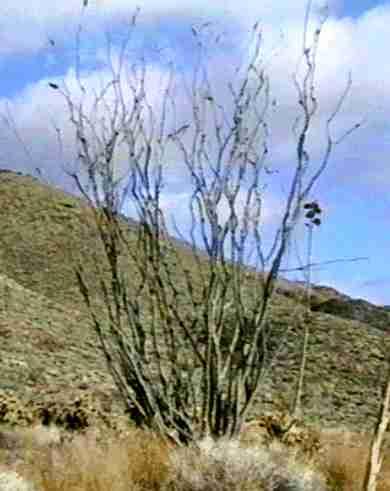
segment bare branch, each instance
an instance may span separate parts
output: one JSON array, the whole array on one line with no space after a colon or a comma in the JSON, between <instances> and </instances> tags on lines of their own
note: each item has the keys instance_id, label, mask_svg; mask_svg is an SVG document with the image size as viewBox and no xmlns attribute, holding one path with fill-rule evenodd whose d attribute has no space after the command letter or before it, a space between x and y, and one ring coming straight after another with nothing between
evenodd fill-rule
<instances>
[{"instance_id":1,"label":"bare branch","mask_svg":"<svg viewBox=\"0 0 390 491\"><path fill-rule=\"evenodd\" d=\"M251 32L254 48L250 57L235 72L235 80L227 82L229 101L223 100L213 86L208 73L209 38L205 39L206 25L191 27L198 55L190 84L184 88L190 104L190 112L184 121L178 120L179 110L175 94L176 74L172 62L167 83L161 90L161 108L153 106L148 97L146 84L147 62L143 59L130 65L127 58L128 39L136 24L136 15L130 26L129 36L121 47L118 62L112 61L111 40L107 38L107 51L110 80L95 92L84 86L80 74L80 57L76 59L78 84L81 94L79 101L74 99L68 87L53 87L65 100L74 130L80 171L67 171L89 206L100 238L109 275L103 276L101 264L96 267L105 307L106 321L97 315L81 267L77 269L80 288L90 312L111 373L133 418L139 425L154 427L165 437L172 436L180 445L209 434L214 438L237 435L275 359L283 350L285 336L271 350L272 324L269 320L270 303L292 233L301 216L304 202L327 166L333 148L352 132L334 141L329 127L340 111L349 91L349 84L327 122L327 144L323 161L313 165L307 146L307 139L319 106L315 84L317 49L324 19L314 34L311 46L307 45L311 2L308 2L305 18L302 57L304 73L301 81L297 70L292 79L297 92L299 116L292 129L296 137L296 159L281 222L268 255L263 249L263 223L264 193L272 168L269 164L269 110L276 110L262 54L263 36L258 23ZM190 247L179 249L170 237L162 204L162 196L167 183L166 156L173 146L178 153L189 181ZM127 226L121 213L124 202L130 202L136 213L136 226ZM253 254L263 273L249 272L248 260ZM126 155L126 172L119 173L118 155ZM81 39L81 27L77 36L77 50ZM87 96L93 99L87 108Z\"/></svg>"}]
</instances>

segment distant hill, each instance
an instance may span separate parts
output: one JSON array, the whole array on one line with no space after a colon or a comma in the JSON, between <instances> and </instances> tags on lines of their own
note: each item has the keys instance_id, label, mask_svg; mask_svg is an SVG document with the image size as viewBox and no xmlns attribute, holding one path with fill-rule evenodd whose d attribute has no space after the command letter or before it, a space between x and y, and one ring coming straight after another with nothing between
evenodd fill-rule
<instances>
[{"instance_id":1,"label":"distant hill","mask_svg":"<svg viewBox=\"0 0 390 491\"><path fill-rule=\"evenodd\" d=\"M0 355L1 369L0 390L21 397L26 391L34 398L56 398L56 394L72 393L76 390L97 391L112 399L119 409L119 401L90 324L90 319L77 285L74 269L75 262L81 261L86 272L91 293L99 306L103 304L96 278L92 256L102 257L101 246L86 205L82 200L42 183L35 178L8 171L0 171ZM379 385L384 375L385 346L384 337L390 325L390 307L377 307L365 301L352 299L333 289L325 287L313 287L313 315L304 398L305 417L309 421L320 421L325 425L341 425L359 428L372 424L379 405ZM292 395L299 371L299 357L301 346L301 331L295 320L302 310L303 294L302 285L281 279L272 304L270 320L279 337L286 334L286 343L259 395L254 414L286 405ZM176 240L175 245L189 265L194 264L190 248ZM130 244L136 223L131 221L128 231ZM257 281L254 272L251 281Z\"/></svg>"}]
</instances>

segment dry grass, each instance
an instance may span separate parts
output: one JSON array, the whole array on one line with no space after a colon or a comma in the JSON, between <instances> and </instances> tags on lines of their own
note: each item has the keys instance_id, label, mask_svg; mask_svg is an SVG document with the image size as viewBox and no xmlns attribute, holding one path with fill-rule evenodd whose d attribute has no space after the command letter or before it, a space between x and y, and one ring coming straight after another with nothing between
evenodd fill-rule
<instances>
[{"instance_id":1,"label":"dry grass","mask_svg":"<svg viewBox=\"0 0 390 491\"><path fill-rule=\"evenodd\" d=\"M369 451L370 437L365 433L353 433L349 431L336 431L322 432L323 453L321 457L321 467L328 479L329 486L332 491L360 491L363 482ZM381 473L379 477L377 491L390 491L390 456L386 448Z\"/></svg>"},{"instance_id":2,"label":"dry grass","mask_svg":"<svg viewBox=\"0 0 390 491\"><path fill-rule=\"evenodd\" d=\"M30 482L40 491L107 491L154 490L161 489L161 484L165 482L168 474L168 452L165 444L152 435L141 431L134 430L125 437L119 437L114 434L105 434L105 440L101 443L96 433L92 431L78 435L61 443L45 444L41 442L29 440L30 446L26 450L23 461L16 466L17 472Z\"/></svg>"},{"instance_id":3,"label":"dry grass","mask_svg":"<svg viewBox=\"0 0 390 491\"><path fill-rule=\"evenodd\" d=\"M17 473L13 471L0 471L0 487L1 491L35 491L33 484L29 482L24 479Z\"/></svg>"},{"instance_id":4,"label":"dry grass","mask_svg":"<svg viewBox=\"0 0 390 491\"><path fill-rule=\"evenodd\" d=\"M7 491L154 491L352 491L360 491L368 452L369 439L367 435L338 430L321 432L322 452L316 459L309 459L275 442L268 447L256 446L242 446L238 441L222 441L215 443L210 440L200 441L197 447L183 448L170 448L151 433L132 429L125 435L119 436L113 432L102 434L92 430L64 440L64 433L56 429L37 427L7 433L15 450L15 440L24 445L23 452L12 465L0 467L0 491ZM390 490L390 458L386 455L377 491Z\"/></svg>"},{"instance_id":5,"label":"dry grass","mask_svg":"<svg viewBox=\"0 0 390 491\"><path fill-rule=\"evenodd\" d=\"M18 436L25 446L22 458L7 470L18 473L6 476L6 468L1 475L12 483L10 488L3 487L5 491L34 489L40 491L147 491L223 491L227 490L300 491L322 491L327 489L324 479L314 465L281 446L273 445L269 448L256 447L246 448L234 441L222 441L217 444L209 440L200 442L198 447L173 449L168 446L152 434L138 430L131 430L121 437L111 432L102 436L92 430L65 440L58 430L37 427L30 430L17 430Z\"/></svg>"}]
</instances>

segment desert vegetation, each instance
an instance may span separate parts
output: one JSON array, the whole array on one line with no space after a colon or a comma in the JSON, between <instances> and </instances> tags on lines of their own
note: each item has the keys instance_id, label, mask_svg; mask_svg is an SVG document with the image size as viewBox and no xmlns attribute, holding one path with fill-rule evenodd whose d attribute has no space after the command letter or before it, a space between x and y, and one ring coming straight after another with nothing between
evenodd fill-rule
<instances>
[{"instance_id":1,"label":"desert vegetation","mask_svg":"<svg viewBox=\"0 0 390 491\"><path fill-rule=\"evenodd\" d=\"M274 437L264 438L264 433L258 429L254 432L244 430L240 439L223 439L216 442L211 439L202 440L195 446L178 447L173 444L168 444L154 433L133 427L120 435L111 431L100 433L93 429L72 436L57 428L38 425L32 428L23 430L2 429L0 443L1 455L4 463L0 469L0 486L3 491L22 491L27 490L58 491L149 490L206 491L210 489L227 490L308 490L355 491L363 486L365 465L369 452L369 435L340 430L313 431L312 436L319 444L320 451L309 454L298 447L292 448ZM377 486L380 491L390 489L390 462L385 458Z\"/></svg>"},{"instance_id":2,"label":"desert vegetation","mask_svg":"<svg viewBox=\"0 0 390 491\"><path fill-rule=\"evenodd\" d=\"M320 225L320 207L306 203L315 185L327 167L334 148L359 127L357 123L340 135L333 136L333 124L348 95L352 80L347 80L345 89L326 121L323 156L319 163L312 162L308 148L310 130L319 107L315 84L318 45L326 15L321 18L313 33L309 35L310 1L305 16L301 60L293 76L297 99L297 116L292 130L296 138L296 159L278 229L268 251L263 245L262 212L267 175L273 172L269 165L268 114L272 103L270 83L262 57L262 31L257 22L253 27L251 53L235 80L227 81L231 100L219 100L208 74L207 47L199 30L193 29L200 53L190 83L188 120L182 121L176 107L177 75L173 68L161 93L160 108L149 103L146 85L147 67L144 61L127 66L127 38L123 44L119 60L108 59L110 77L100 93L92 96L92 105L78 99L66 85L48 84L66 100L76 140L79 171L66 170L89 205L104 251L110 278L106 283L100 262L95 261L98 283L105 301L106 317L102 322L84 275L82 261L76 268L80 290L87 305L110 371L132 418L142 427L154 428L161 436L186 444L205 438L236 437L251 410L258 390L283 342L271 347L272 329L268 320L269 307L281 265L296 226L305 208L310 225ZM171 241L161 201L168 178L165 156L174 147L187 175L191 191L188 206L191 218L190 237L193 266L190 270ZM125 201L134 207L138 225L135 242L129 243L123 231L121 215ZM308 338L309 319L304 319L306 330L294 413L300 406ZM253 252L257 281L248 282L248 261ZM121 170L116 157L120 151L128 157ZM80 78L78 84L84 95L89 93ZM221 218L221 207L227 208L227 217ZM137 13L133 18L131 30L136 27ZM136 274L129 278L129 263ZM184 304L191 305L191 311L183 311Z\"/></svg>"},{"instance_id":3,"label":"desert vegetation","mask_svg":"<svg viewBox=\"0 0 390 491\"><path fill-rule=\"evenodd\" d=\"M4 464L0 472L0 490L156 490L189 491L227 490L334 491L390 489L390 465L386 452L390 391L390 373L386 373L383 327L390 318L384 309L364 310L359 319L381 319L363 338L352 323L340 330L323 314L333 301L318 294L311 282L313 235L322 222L322 210L314 198L316 185L326 171L336 147L360 127L358 121L337 135L333 127L349 94L352 78L325 119L322 159L312 160L309 148L311 131L321 107L316 90L317 52L326 18L326 11L313 30L310 26L311 2L307 3L301 57L291 80L296 92L295 157L277 230L270 243L263 230L263 210L268 177L279 170L271 166L268 116L277 107L263 57L263 34L258 22L253 25L251 49L235 79L227 82L229 100L222 100L214 90L207 63L208 46L199 29L192 29L199 53L189 84L181 87L173 63L159 102L149 102L147 90L147 65L143 59L129 64L127 46L137 25L138 11L132 19L129 34L115 60L108 45L108 78L99 93L88 89L76 69L77 92L56 80L48 85L65 101L74 133L77 168L63 167L78 191L77 199L12 176L0 176L5 185L3 209L15 218L3 224L2 250L7 256L1 336L9 353L17 337L6 322L19 303L11 277L31 303L56 311L52 318L26 321L22 314L15 318L26 337L34 328L34 353L45 352L33 369L23 361L24 346L17 345L15 358L5 368L11 387L19 385L27 367L31 394L19 400L7 386L0 398L0 456ZM335 412L342 406L333 393L342 379L342 397L367 398L368 386L375 394L369 416L359 417L372 428L333 429L322 420L309 421L308 415L320 412L323 394L332 398ZM165 159L173 154L181 163L189 185L189 229L185 233L176 227L174 240L162 203L170 172ZM305 280L300 288L281 287L280 270L298 223L306 223ZM15 213L21 185L29 190L33 220L51 223L50 238L38 238L27 217ZM61 400L66 383L57 383L66 365L75 373L71 383L79 392L74 398ZM176 99L179 89L188 93L188 109L184 117L178 114ZM90 386L102 386L102 382L112 382L107 393L94 398L85 392ZM15 230L22 228L31 241L15 243ZM336 299L348 322L358 322L347 308ZM366 372L356 362L366 356L371 370ZM336 383L328 378L332 368L342 375ZM38 289L40 281L47 270L53 278ZM134 220L124 215L124 205L132 207ZM39 393L51 392L49 400L36 398ZM271 413L264 410L266 399L273 404ZM48 390L52 379L59 385ZM316 388L320 396L307 395Z\"/></svg>"}]
</instances>

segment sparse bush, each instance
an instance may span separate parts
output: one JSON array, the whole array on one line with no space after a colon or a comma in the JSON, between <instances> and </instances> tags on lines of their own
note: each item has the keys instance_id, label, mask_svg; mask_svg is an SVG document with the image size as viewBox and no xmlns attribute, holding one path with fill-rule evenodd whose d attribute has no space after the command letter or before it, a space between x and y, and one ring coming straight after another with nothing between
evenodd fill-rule
<instances>
[{"instance_id":1,"label":"sparse bush","mask_svg":"<svg viewBox=\"0 0 390 491\"><path fill-rule=\"evenodd\" d=\"M198 448L181 448L171 453L171 461L173 472L172 489L176 491L231 491L236 490L293 491L319 491L327 489L325 478L315 469L301 461L291 452L282 445L272 445L268 449L260 447L244 448L236 440L222 440L216 443L211 439L205 439L198 444Z\"/></svg>"},{"instance_id":2,"label":"sparse bush","mask_svg":"<svg viewBox=\"0 0 390 491\"><path fill-rule=\"evenodd\" d=\"M319 161L310 158L309 141L319 105L315 83L318 44L326 16L321 15L315 32L308 36L311 4L307 2L301 59L293 78L297 96L297 116L292 129L295 137L294 160L277 231L266 251L263 229L264 195L272 169L269 124L270 114L275 108L262 48L264 35L257 21L251 31L252 47L242 56L245 61L226 85L228 97L216 92L209 78L209 43L196 28L192 30L199 57L191 75L188 114L180 115L177 93L182 90L174 62L170 67L167 82L161 88L161 104L151 103L147 88L147 61L127 60L127 39L119 63L107 60L112 68L107 85L99 94L78 80L83 93L91 96L93 110L64 84L49 83L65 100L75 135L77 160L80 166L66 171L86 201L104 251L104 261L95 257L96 281L89 280L82 257L75 267L78 282L111 374L132 419L139 427L151 428L184 446L207 435L237 437L254 404L258 390L279 350L273 345L273 325L268 322L268 313L281 266L295 229L301 218L304 204L327 167L334 148L360 125L355 125L339 137L333 135L333 122L341 109L350 89L350 79L326 122L323 155ZM183 167L189 188L187 207L189 218L187 237L190 243L189 260L176 247L170 235L163 203L164 190L169 186L168 153ZM134 211L137 225L132 240L123 212L125 206ZM92 283L99 285L104 301L104 316L94 300ZM256 265L256 280L249 286L248 261ZM130 29L136 28L138 11L134 16ZM278 349L285 343L282 337L277 340Z\"/></svg>"}]
</instances>

